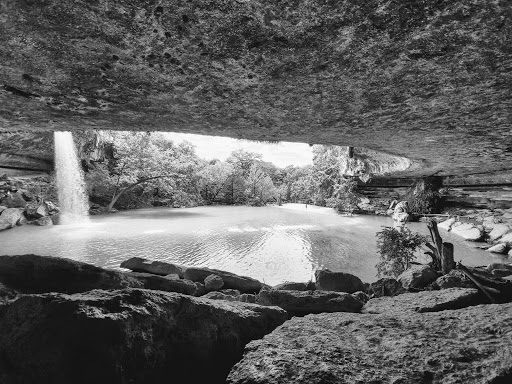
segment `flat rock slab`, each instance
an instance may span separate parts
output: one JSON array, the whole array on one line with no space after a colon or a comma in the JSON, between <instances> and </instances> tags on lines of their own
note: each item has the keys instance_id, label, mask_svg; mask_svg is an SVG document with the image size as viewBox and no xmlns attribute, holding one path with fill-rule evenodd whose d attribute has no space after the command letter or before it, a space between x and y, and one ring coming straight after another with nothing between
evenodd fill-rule
<instances>
[{"instance_id":1,"label":"flat rock slab","mask_svg":"<svg viewBox=\"0 0 512 384\"><path fill-rule=\"evenodd\" d=\"M150 260L143 258L137 257L133 257L129 259L124 261L119 266L123 268L129 269L135 272L143 272L150 273L158 275L162 275L177 274L181 278L183 278L183 272L186 267L179 265L171 263L154 260Z\"/></svg>"},{"instance_id":2,"label":"flat rock slab","mask_svg":"<svg viewBox=\"0 0 512 384\"><path fill-rule=\"evenodd\" d=\"M474 305L482 304L486 301L479 293L477 289L469 288L450 288L437 291L424 291L416 293L407 293L394 297L383 297L370 299L365 305L362 312L372 314L397 314L415 312L434 312L452 309L459 309Z\"/></svg>"},{"instance_id":3,"label":"flat rock slab","mask_svg":"<svg viewBox=\"0 0 512 384\"><path fill-rule=\"evenodd\" d=\"M350 294L339 292L317 291L272 290L261 290L256 300L257 304L278 306L286 310L291 315L302 316L313 313L334 312L359 312L363 306L363 302Z\"/></svg>"},{"instance_id":4,"label":"flat rock slab","mask_svg":"<svg viewBox=\"0 0 512 384\"><path fill-rule=\"evenodd\" d=\"M419 314L413 313L382 315L339 313L314 315L293 318L262 339L248 343L243 359L230 371L227 384L364 384L368 383L395 384L423 383L442 384L510 383L512 378L512 304L484 305L453 311Z\"/></svg>"},{"instance_id":5,"label":"flat rock slab","mask_svg":"<svg viewBox=\"0 0 512 384\"><path fill-rule=\"evenodd\" d=\"M173 275L161 276L148 273L136 272L129 272L127 275L134 278L142 283L144 289L157 290L180 293L191 295L197 295L198 289L193 281L182 279L176 279L177 275Z\"/></svg>"},{"instance_id":6,"label":"flat rock slab","mask_svg":"<svg viewBox=\"0 0 512 384\"><path fill-rule=\"evenodd\" d=\"M72 293L83 292L94 289L118 289L130 287L143 287L143 282L124 273L101 268L88 264L64 258L33 255L18 255L14 256L0 256L0 282L23 293L38 293L55 292Z\"/></svg>"},{"instance_id":7,"label":"flat rock slab","mask_svg":"<svg viewBox=\"0 0 512 384\"><path fill-rule=\"evenodd\" d=\"M255 279L249 277L236 275L236 274L215 269L192 267L186 267L183 274L183 278L193 281L203 283L208 276L213 274L221 277L224 283L223 288L238 290L243 293L254 293L259 291L262 287L262 283Z\"/></svg>"},{"instance_id":8,"label":"flat rock slab","mask_svg":"<svg viewBox=\"0 0 512 384\"><path fill-rule=\"evenodd\" d=\"M71 295L55 293L36 295L25 295L14 302L0 307L0 382L21 384L46 383L58 384L125 383L224 383L230 369L242 356L243 348L249 341L263 337L285 321L287 317L286 311L276 307L265 307L254 304L208 300L180 294L136 289L113 291L94 291Z\"/></svg>"}]
</instances>

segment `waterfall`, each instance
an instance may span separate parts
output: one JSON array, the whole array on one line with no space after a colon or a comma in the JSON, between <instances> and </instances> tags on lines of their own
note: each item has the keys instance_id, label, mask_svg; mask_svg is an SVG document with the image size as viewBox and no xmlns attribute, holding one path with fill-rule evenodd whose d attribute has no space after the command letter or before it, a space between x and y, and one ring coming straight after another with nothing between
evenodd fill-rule
<instances>
[{"instance_id":1,"label":"waterfall","mask_svg":"<svg viewBox=\"0 0 512 384\"><path fill-rule=\"evenodd\" d=\"M59 204L61 211L60 224L67 224L82 223L88 221L88 212L89 208L88 199L85 189L85 183L83 174L76 150L71 132L54 132L55 148L55 160L56 178Z\"/></svg>"}]
</instances>

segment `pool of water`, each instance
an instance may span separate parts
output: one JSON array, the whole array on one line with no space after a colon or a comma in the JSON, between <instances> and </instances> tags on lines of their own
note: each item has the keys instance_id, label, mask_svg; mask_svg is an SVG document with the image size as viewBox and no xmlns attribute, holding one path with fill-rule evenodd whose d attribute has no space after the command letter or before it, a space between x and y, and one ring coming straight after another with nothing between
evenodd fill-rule
<instances>
[{"instance_id":1,"label":"pool of water","mask_svg":"<svg viewBox=\"0 0 512 384\"><path fill-rule=\"evenodd\" d=\"M182 209L160 208L126 211L104 216L93 216L87 225L38 227L26 225L0 233L0 255L33 254L65 257L109 268L118 268L122 261L134 256L177 263L192 266L202 266L221 269L253 277L272 285L287 281L306 281L313 278L315 269L323 268L355 274L365 282L376 281L375 265L378 261L375 233L383 226L392 226L391 218L368 216L345 216L334 214L330 209L298 205L287 205L283 207L261 207L215 206ZM455 244L455 261L461 260L467 265L483 265L502 260L499 256L494 256L442 230L443 239ZM429 234L425 223L410 223L409 228L413 231Z\"/></svg>"}]
</instances>

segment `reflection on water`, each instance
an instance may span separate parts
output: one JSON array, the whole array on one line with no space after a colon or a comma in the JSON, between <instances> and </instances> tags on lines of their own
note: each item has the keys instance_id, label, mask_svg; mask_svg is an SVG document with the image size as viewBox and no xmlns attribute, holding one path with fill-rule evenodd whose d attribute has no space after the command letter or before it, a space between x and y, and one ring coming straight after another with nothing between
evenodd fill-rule
<instances>
[{"instance_id":1,"label":"reflection on water","mask_svg":"<svg viewBox=\"0 0 512 384\"><path fill-rule=\"evenodd\" d=\"M56 226L46 227L24 226L0 233L0 254L21 254L30 253L66 257L109 268L117 268L123 260L135 256L196 266L204 266L221 269L253 277L272 285L286 281L306 281L313 278L314 269L322 268L353 273L368 282L376 280L374 266L378 260L375 234L383 226L392 226L391 219L383 217L360 216L346 217L312 209L304 210L273 207L237 207L219 206L184 209L157 208L122 212L113 215L92 217L90 224L79 226ZM455 261L461 260L468 265L484 265L501 259L486 252L472 248L469 244L442 231L443 240L453 242L455 246ZM425 224L408 224L411 230L429 234Z\"/></svg>"}]
</instances>

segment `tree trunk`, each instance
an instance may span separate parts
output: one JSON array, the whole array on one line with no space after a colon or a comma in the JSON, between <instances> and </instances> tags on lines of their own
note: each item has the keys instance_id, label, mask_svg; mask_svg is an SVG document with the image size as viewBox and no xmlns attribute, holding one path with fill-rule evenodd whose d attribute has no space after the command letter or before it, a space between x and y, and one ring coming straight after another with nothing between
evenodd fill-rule
<instances>
[{"instance_id":1,"label":"tree trunk","mask_svg":"<svg viewBox=\"0 0 512 384\"><path fill-rule=\"evenodd\" d=\"M441 261L442 267L442 272L444 275L449 273L451 270L455 268L454 255L454 248L453 244L444 242L442 245L442 257Z\"/></svg>"}]
</instances>

